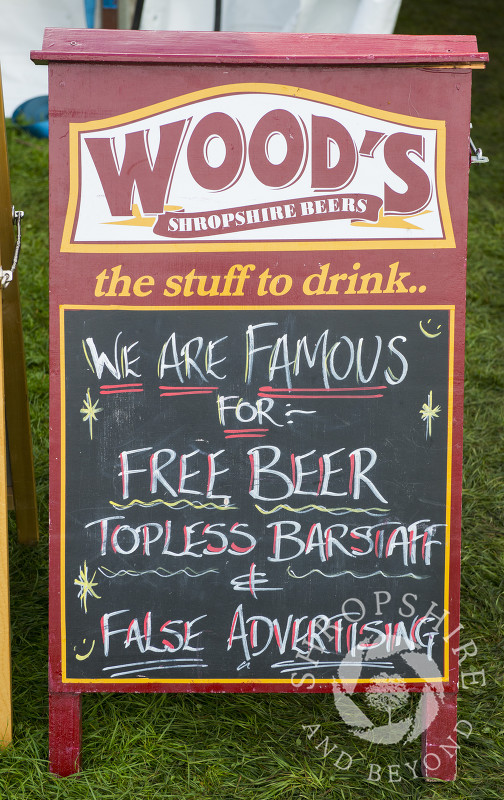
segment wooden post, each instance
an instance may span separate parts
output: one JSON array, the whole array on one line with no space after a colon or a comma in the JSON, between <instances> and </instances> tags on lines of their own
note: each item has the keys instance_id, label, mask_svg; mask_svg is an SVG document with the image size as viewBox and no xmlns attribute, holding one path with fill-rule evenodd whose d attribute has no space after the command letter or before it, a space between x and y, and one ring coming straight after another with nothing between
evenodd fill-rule
<instances>
[{"instance_id":1,"label":"wooden post","mask_svg":"<svg viewBox=\"0 0 504 800\"><path fill-rule=\"evenodd\" d=\"M0 324L0 746L5 747L12 741L11 679L10 650L10 629L8 543L7 494L6 483L6 449L3 370L1 368L3 357L3 345L2 328Z\"/></svg>"},{"instance_id":2,"label":"wooden post","mask_svg":"<svg viewBox=\"0 0 504 800\"><path fill-rule=\"evenodd\" d=\"M9 430L11 474L18 527L18 538L24 544L35 544L38 539L38 528L31 437L28 405L18 280L16 273L8 288L1 289L0 312L0 746L7 746L12 740L9 581L8 557L7 472L8 460L7 449L6 422ZM4 121L4 110L0 76L0 267L3 272L12 268L15 241Z\"/></svg>"},{"instance_id":3,"label":"wooden post","mask_svg":"<svg viewBox=\"0 0 504 800\"><path fill-rule=\"evenodd\" d=\"M102 28L107 29L117 29L118 17L117 3L112 0L102 0Z\"/></svg>"},{"instance_id":4,"label":"wooden post","mask_svg":"<svg viewBox=\"0 0 504 800\"><path fill-rule=\"evenodd\" d=\"M38 540L38 524L29 411L20 302L17 272L14 272L13 280L2 293L4 354L5 400L10 457L10 463L19 541L25 544L35 544ZM0 76L0 170L0 265L4 271L11 268L15 244L15 229L13 225L11 196L4 119L3 101ZM2 454L6 447L2 444Z\"/></svg>"},{"instance_id":5,"label":"wooden post","mask_svg":"<svg viewBox=\"0 0 504 800\"><path fill-rule=\"evenodd\" d=\"M81 729L81 694L65 693L49 693L49 747L50 771L64 777L80 771Z\"/></svg>"},{"instance_id":6,"label":"wooden post","mask_svg":"<svg viewBox=\"0 0 504 800\"><path fill-rule=\"evenodd\" d=\"M428 695L425 710L426 719L433 719L422 735L422 774L429 780L439 780L448 781L455 780L457 769L457 694L449 692L444 694L442 700L432 695Z\"/></svg>"},{"instance_id":7,"label":"wooden post","mask_svg":"<svg viewBox=\"0 0 504 800\"><path fill-rule=\"evenodd\" d=\"M12 732L11 683L10 646L9 571L8 566L8 529L7 506L7 461L5 423L3 353L3 344L2 327L0 323L0 746L6 746L11 742ZM3 235L8 224L7 219L8 213L6 204L10 205L10 196L8 176L6 169L7 164L3 121L3 104L0 78L0 111L2 123L0 127L0 265L4 262L4 244L8 238ZM12 212L10 211L10 225L12 228ZM2 314L2 307L0 302L0 319Z\"/></svg>"}]
</instances>

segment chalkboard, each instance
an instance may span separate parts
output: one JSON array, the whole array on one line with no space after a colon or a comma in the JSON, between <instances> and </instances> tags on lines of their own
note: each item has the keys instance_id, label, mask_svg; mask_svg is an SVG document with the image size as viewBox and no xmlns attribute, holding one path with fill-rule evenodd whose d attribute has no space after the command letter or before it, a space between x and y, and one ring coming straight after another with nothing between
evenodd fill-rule
<instances>
[{"instance_id":1,"label":"chalkboard","mask_svg":"<svg viewBox=\"0 0 504 800\"><path fill-rule=\"evenodd\" d=\"M446 307L327 307L323 311L284 307L247 309L66 307L61 310L62 471L64 532L62 602L63 680L69 682L199 685L232 682L292 686L319 685L338 677L347 657L362 658L361 679L379 682L395 675L418 683L418 667L407 663L400 651L418 651L426 660L420 680L437 680L446 673L445 644L438 617L449 588L446 573L449 533L453 333L453 309Z\"/></svg>"}]
</instances>

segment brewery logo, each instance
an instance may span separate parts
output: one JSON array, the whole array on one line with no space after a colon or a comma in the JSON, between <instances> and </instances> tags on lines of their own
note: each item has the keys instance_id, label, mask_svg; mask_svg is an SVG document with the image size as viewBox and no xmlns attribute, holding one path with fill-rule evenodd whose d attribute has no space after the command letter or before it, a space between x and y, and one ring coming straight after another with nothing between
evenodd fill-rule
<instances>
[{"instance_id":1,"label":"brewery logo","mask_svg":"<svg viewBox=\"0 0 504 800\"><path fill-rule=\"evenodd\" d=\"M247 250L317 249L343 249L358 247L452 247L453 238L445 186L445 122L423 119L383 111L305 89L269 84L237 84L205 90L104 120L70 124L70 192L62 245L62 251L105 252Z\"/></svg>"}]
</instances>

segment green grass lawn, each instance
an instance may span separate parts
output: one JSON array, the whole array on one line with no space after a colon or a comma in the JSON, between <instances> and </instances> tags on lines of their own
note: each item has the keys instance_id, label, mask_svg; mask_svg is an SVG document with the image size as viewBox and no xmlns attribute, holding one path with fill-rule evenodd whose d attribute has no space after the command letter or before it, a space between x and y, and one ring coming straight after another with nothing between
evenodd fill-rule
<instances>
[{"instance_id":1,"label":"green grass lawn","mask_svg":"<svg viewBox=\"0 0 504 800\"><path fill-rule=\"evenodd\" d=\"M490 67L473 75L473 137L491 163L471 168L470 183L462 588L462 643L474 640L478 653L465 661L469 671L484 670L486 683L466 687L459 695L459 715L474 726L469 738L460 737L459 776L453 784L427 783L405 767L420 758L420 741L394 746L367 745L353 736L339 718L331 695L85 695L83 701L83 772L62 780L48 773L47 651L48 413L48 341L47 144L7 126L13 202L25 212L20 278L42 541L37 549L23 549L16 542L14 517L10 546L14 712L14 744L0 756L0 797L5 800L82 798L86 800L242 798L246 800L344 798L438 798L442 800L504 797L503 625L504 607L503 355L504 351L504 161L502 135L504 124L502 42L503 7L499 0L404 0L396 32L418 34L476 33L480 50L490 51ZM353 756L352 768L343 772L332 765L341 748ZM367 780L370 762L382 767L383 779L372 784ZM316 748L326 735L337 748L325 759L323 748ZM389 781L389 767L398 764L400 781ZM311 740L302 725L321 725Z\"/></svg>"}]
</instances>

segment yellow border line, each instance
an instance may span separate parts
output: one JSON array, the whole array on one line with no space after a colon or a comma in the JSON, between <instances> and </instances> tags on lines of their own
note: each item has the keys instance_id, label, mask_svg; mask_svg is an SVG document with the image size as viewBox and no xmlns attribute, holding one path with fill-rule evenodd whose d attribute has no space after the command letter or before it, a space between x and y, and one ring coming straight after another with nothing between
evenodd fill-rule
<instances>
[{"instance_id":1,"label":"yellow border line","mask_svg":"<svg viewBox=\"0 0 504 800\"><path fill-rule=\"evenodd\" d=\"M69 123L69 162L70 176L69 197L60 252L103 253L144 253L221 252L323 250L383 249L413 249L454 248L455 243L447 198L445 175L446 133L444 120L430 120L378 109L311 90L278 84L248 83L236 83L190 93L127 113L84 123ZM166 243L71 243L72 232L76 218L79 193L79 152L80 134L87 131L95 131L127 124L151 117L158 114L207 99L236 94L255 94L259 93L295 97L313 101L377 119L423 129L436 130L438 135L436 150L436 177L439 208L444 237L439 239L409 239L347 240L278 241L216 242L180 244Z\"/></svg>"},{"instance_id":2,"label":"yellow border line","mask_svg":"<svg viewBox=\"0 0 504 800\"><path fill-rule=\"evenodd\" d=\"M446 495L446 530L450 532L451 518L451 492L452 470L452 446L453 424L453 390L454 368L454 346L455 324L455 310L453 307L450 313L449 371L448 382L448 405L447 438ZM449 637L450 617L449 613L450 603L449 581L450 561L450 541L451 537L447 535L445 550L445 582L444 611L447 612L444 622L445 660L445 677L449 668Z\"/></svg>"},{"instance_id":3,"label":"yellow border line","mask_svg":"<svg viewBox=\"0 0 504 800\"><path fill-rule=\"evenodd\" d=\"M340 305L326 304L256 305L243 304L219 306L215 305L162 305L158 306L152 305L143 306L137 305L99 304L64 304L59 307L60 311L73 310L112 311L215 311L223 312L230 311L259 311L292 310L346 311L359 310L440 310L450 311L455 310L454 304L413 304L409 305L389 304L382 304L376 305L364 304Z\"/></svg>"},{"instance_id":4,"label":"yellow border line","mask_svg":"<svg viewBox=\"0 0 504 800\"><path fill-rule=\"evenodd\" d=\"M79 685L116 684L134 685L139 684L149 685L174 684L185 686L196 684L214 685L225 684L245 685L250 684L280 684L293 686L290 678L254 679L227 678L215 679L211 678L205 679L160 679L135 678L131 679L86 679L78 680L66 679L61 682L69 685L75 683ZM335 683L339 685L352 684L389 684L393 683L406 684L424 684L441 683L446 679L439 677L434 677L425 679L415 678L390 678L384 679L374 678L370 679L344 680L333 678L318 679L312 678L312 674L308 672L310 668L310 663L300 660L300 666L299 673L291 673L295 678L300 673L309 674L310 683L318 685L331 685Z\"/></svg>"},{"instance_id":5,"label":"yellow border line","mask_svg":"<svg viewBox=\"0 0 504 800\"><path fill-rule=\"evenodd\" d=\"M61 602L61 645L62 667L62 676L66 676L66 614L65 591L65 560L66 528L66 509L65 505L66 491L66 402L65 379L65 351L64 306L60 306L60 368L61 372L60 385L61 419L60 433L61 437L60 477L61 507L60 542L60 580Z\"/></svg>"},{"instance_id":6,"label":"yellow border line","mask_svg":"<svg viewBox=\"0 0 504 800\"><path fill-rule=\"evenodd\" d=\"M380 311L397 310L449 310L450 332L449 347L448 384L447 459L446 490L445 588L444 599L445 610L449 611L450 546L452 454L454 353L455 305L386 305L374 306L364 305L348 306L301 305L279 306L226 306L221 308L214 306L125 306L115 305L107 306L66 304L60 306L60 382L61 404L61 498L60 543L61 651L62 683L74 685L120 685L147 685L176 684L180 685L209 684L285 684L292 685L290 678L249 679L245 678L190 678L156 679L142 678L134 679L104 678L88 679L66 678L66 615L65 598L66 490L65 462L66 457L65 355L64 332L64 314L65 310L132 311L228 311L259 310L263 311L314 310L339 311L358 310ZM447 638L449 631L449 613L444 620L444 673L442 677L422 678L386 678L382 680L375 678L346 681L332 678L312 678L316 685L335 683L343 685L348 682L361 684L378 683L389 684L393 682L419 684L441 683L449 680L449 642ZM309 661L304 665L300 662L300 671L309 669Z\"/></svg>"}]
</instances>

